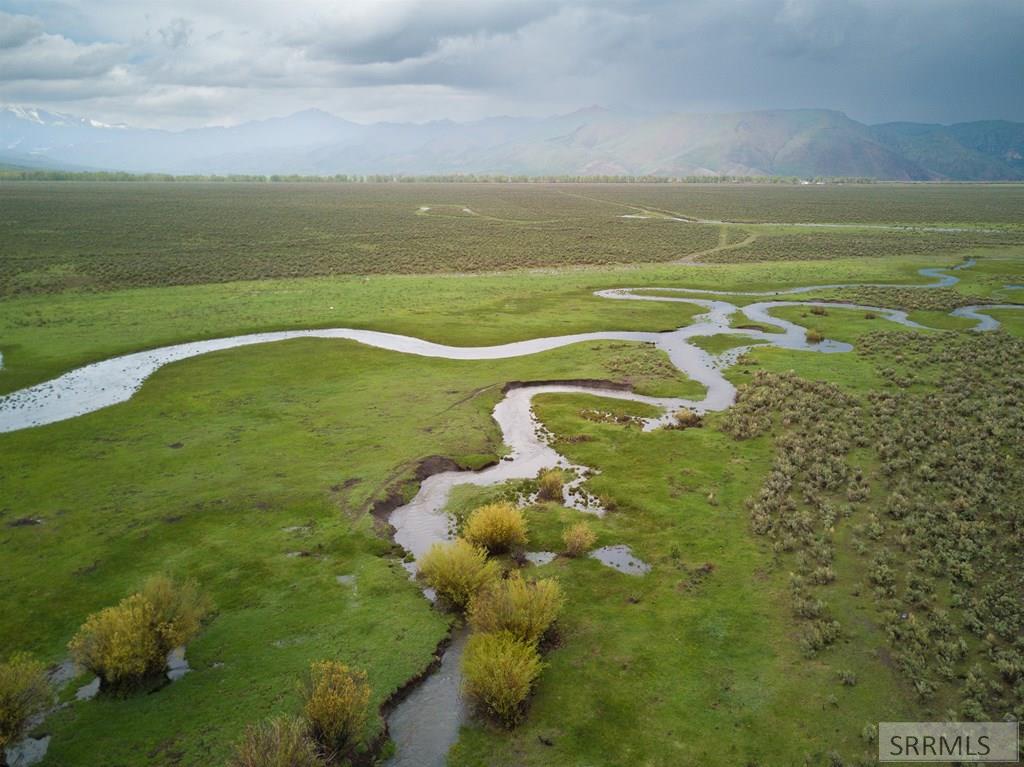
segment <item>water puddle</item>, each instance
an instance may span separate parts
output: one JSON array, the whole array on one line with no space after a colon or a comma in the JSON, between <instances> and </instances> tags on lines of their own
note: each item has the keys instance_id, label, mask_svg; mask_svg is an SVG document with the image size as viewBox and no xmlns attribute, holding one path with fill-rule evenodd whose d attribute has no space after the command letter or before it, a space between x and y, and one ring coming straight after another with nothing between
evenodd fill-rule
<instances>
[{"instance_id":1,"label":"water puddle","mask_svg":"<svg viewBox=\"0 0 1024 767\"><path fill-rule=\"evenodd\" d=\"M185 656L186 649L183 645L170 651L167 657L167 678L172 682L180 679L192 670Z\"/></svg>"},{"instance_id":2,"label":"water puddle","mask_svg":"<svg viewBox=\"0 0 1024 767\"><path fill-rule=\"evenodd\" d=\"M75 694L75 699L79 701L84 701L94 699L99 692L101 681L97 676L93 680L79 688Z\"/></svg>"},{"instance_id":3,"label":"water puddle","mask_svg":"<svg viewBox=\"0 0 1024 767\"><path fill-rule=\"evenodd\" d=\"M73 660L67 659L48 670L47 676L51 684L55 689L60 689L75 678L80 672L78 667Z\"/></svg>"},{"instance_id":4,"label":"water puddle","mask_svg":"<svg viewBox=\"0 0 1024 767\"><path fill-rule=\"evenodd\" d=\"M524 556L532 565L539 566L548 564L553 561L557 556L556 552L542 551L536 552L526 552Z\"/></svg>"},{"instance_id":5,"label":"water puddle","mask_svg":"<svg viewBox=\"0 0 1024 767\"><path fill-rule=\"evenodd\" d=\"M30 767L42 761L45 756L52 736L47 735L40 738L26 738L13 746L6 749L6 756L8 767Z\"/></svg>"},{"instance_id":6,"label":"water puddle","mask_svg":"<svg viewBox=\"0 0 1024 767\"><path fill-rule=\"evenodd\" d=\"M651 569L650 565L633 556L631 548L626 545L614 545L600 548L590 552L589 556L618 571L629 575L640 576L647 574Z\"/></svg>"}]
</instances>

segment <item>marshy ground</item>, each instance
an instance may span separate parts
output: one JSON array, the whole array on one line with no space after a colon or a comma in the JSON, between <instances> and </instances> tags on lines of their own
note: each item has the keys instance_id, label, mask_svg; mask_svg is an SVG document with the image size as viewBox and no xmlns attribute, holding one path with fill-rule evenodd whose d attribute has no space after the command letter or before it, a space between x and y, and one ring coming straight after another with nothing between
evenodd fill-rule
<instances>
[{"instance_id":1,"label":"marshy ground","mask_svg":"<svg viewBox=\"0 0 1024 767\"><path fill-rule=\"evenodd\" d=\"M682 303L601 300L593 291L628 286L752 291L837 283L916 284L919 269L979 261L948 289L857 288L798 296L902 309L930 330L907 329L851 309L778 308L772 314L854 346L853 352L829 355L756 347L725 374L745 393L734 410L708 415L700 428L643 432L629 416L651 416L649 406L580 394L540 395L533 408L561 455L599 471L586 484L611 510L592 522L598 547L624 545L652 570L635 578L588 558L556 558L531 570L559 578L568 601L526 720L512 732L471 719L449 756L452 764L788 764L871 763L873 722L1021 714L1019 540L1024 452L1020 400L1024 311L992 309L1003 329L982 335L948 312L958 306L1023 301L1024 255L1021 187L693 188L597 185L585 188L395 185L377 187L27 184L0 185L6 218L0 270L0 393L40 383L88 362L173 343L252 332L317 327L367 327L464 347L599 330L669 330L689 324L702 309ZM44 765L197 765L223 762L246 723L296 707L296 681L314 658L336 658L368 671L375 708L428 664L450 621L424 601L369 511L392 492L414 495L418 461L435 454L478 469L504 452L491 412L507 381L602 379L628 383L647 394L699 398L703 391L648 345L606 341L582 343L526 357L482 362L413 357L340 340L302 339L211 353L161 368L126 402L72 420L0 435L0 656L24 649L55 665L83 619L161 570L198 579L218 612L187 650L192 673L151 695L74 702L39 727L51 736ZM584 514L544 501L528 509L531 551L560 551L562 530ZM966 233L781 227L777 222L816 222L963 227ZM724 226L629 218L634 208L733 222ZM471 489L451 499L456 513L504 490ZM699 343L711 352L727 349L735 339L715 335ZM698 252L712 265L669 263ZM382 726L370 716L368 738Z\"/></svg>"}]
</instances>

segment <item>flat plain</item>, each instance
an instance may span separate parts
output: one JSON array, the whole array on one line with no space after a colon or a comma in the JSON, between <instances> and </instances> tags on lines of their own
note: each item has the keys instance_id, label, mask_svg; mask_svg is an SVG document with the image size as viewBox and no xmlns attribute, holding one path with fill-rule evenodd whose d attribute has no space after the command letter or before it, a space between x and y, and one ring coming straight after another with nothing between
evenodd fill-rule
<instances>
[{"instance_id":1,"label":"flat plain","mask_svg":"<svg viewBox=\"0 0 1024 767\"><path fill-rule=\"evenodd\" d=\"M772 314L854 347L831 355L756 345L725 373L740 389L739 403L695 428L642 431L626 416L645 414L644 405L583 395L542 395L534 409L561 454L598 472L586 484L613 509L592 523L600 545L628 544L653 570L638 579L588 560L562 557L532 570L558 579L568 596L558 635L524 721L512 731L474 717L449 755L451 765L709 765L872 764L877 721L1024 716L1021 573L1024 425L1021 413L1024 312L993 308L1003 328L986 334L948 312L960 306L1023 302L1024 240L1024 187L1011 185L809 186L395 184L50 184L0 183L0 393L12 392L107 357L186 341L270 330L340 327L379 329L460 347L601 330L667 331L692 323L702 310L694 304L603 300L594 291L612 288L694 288L721 293L842 284L891 287L828 288L790 298L907 310L925 329L904 328L859 309L782 307ZM703 390L649 345L599 340L514 359L483 362L429 359L333 340L300 339L208 354L161 368L128 402L47 426L0 434L0 657L23 650L56 665L85 616L119 600L156 571L195 578L216 603L216 614L187 649L192 673L150 695L72 700L78 678L62 694L70 703L37 728L51 737L44 765L203 765L224 763L246 724L298 706L297 681L311 661L330 656L368 671L375 709L429 664L453 620L423 599L371 508L392 493L413 496L419 462L436 454L477 469L506 452L491 414L506 381L608 379L656 396L699 396ZM559 551L561 530L584 514L546 501L529 506L530 550ZM951 287L922 290L921 268L962 266ZM499 487L458 495L452 511L507 493ZM716 334L698 344L717 354L738 341ZM368 740L384 725L375 715L365 725ZM758 298L728 296L739 307Z\"/></svg>"}]
</instances>

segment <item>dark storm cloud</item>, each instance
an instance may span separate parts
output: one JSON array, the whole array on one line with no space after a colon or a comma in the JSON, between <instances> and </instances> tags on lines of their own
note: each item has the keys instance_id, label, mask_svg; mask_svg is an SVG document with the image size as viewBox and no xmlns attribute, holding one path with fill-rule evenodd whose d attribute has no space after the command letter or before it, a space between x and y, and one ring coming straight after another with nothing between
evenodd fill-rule
<instances>
[{"instance_id":1,"label":"dark storm cloud","mask_svg":"<svg viewBox=\"0 0 1024 767\"><path fill-rule=\"evenodd\" d=\"M998 117L1024 120L1024 3L1019 0L524 0L350 0L342 4L331 0L163 0L0 0L0 100L68 107L104 119L171 125L232 121L316 106L357 119L469 118L498 113L551 113L595 102L643 110L714 111L829 106L870 122L904 119L945 122Z\"/></svg>"}]
</instances>

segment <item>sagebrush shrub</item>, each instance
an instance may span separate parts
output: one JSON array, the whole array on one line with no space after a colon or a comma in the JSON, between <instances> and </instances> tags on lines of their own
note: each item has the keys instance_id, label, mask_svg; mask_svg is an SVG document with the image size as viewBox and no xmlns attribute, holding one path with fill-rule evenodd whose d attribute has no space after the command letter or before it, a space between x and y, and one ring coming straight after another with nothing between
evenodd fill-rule
<instances>
[{"instance_id":1,"label":"sagebrush shrub","mask_svg":"<svg viewBox=\"0 0 1024 767\"><path fill-rule=\"evenodd\" d=\"M565 553L571 557L577 557L589 551L597 540L597 536L586 522L579 522L570 526L563 532L562 539L565 546Z\"/></svg>"},{"instance_id":2,"label":"sagebrush shrub","mask_svg":"<svg viewBox=\"0 0 1024 767\"><path fill-rule=\"evenodd\" d=\"M106 608L89 616L68 646L73 659L99 677L104 686L121 686L161 672L166 666L166 655L174 648L187 642L197 633L210 608L208 600L200 594L193 581L178 584L163 576L156 576L145 583L141 591L124 599L116 606Z\"/></svg>"},{"instance_id":3,"label":"sagebrush shrub","mask_svg":"<svg viewBox=\"0 0 1024 767\"><path fill-rule=\"evenodd\" d=\"M480 590L470 601L468 616L469 622L474 631L486 633L508 632L518 639L529 644L536 645L555 621L564 603L561 587L554 579L527 581L518 573L513 573L509 578L495 582Z\"/></svg>"},{"instance_id":4,"label":"sagebrush shrub","mask_svg":"<svg viewBox=\"0 0 1024 767\"><path fill-rule=\"evenodd\" d=\"M462 669L464 677L464 692L479 708L495 717L508 726L514 725L521 717L524 704L542 668L542 664L536 648L515 638L510 632L472 634L467 642L462 661Z\"/></svg>"},{"instance_id":5,"label":"sagebrush shrub","mask_svg":"<svg viewBox=\"0 0 1024 767\"><path fill-rule=\"evenodd\" d=\"M560 469L549 469L542 472L538 478L539 492L539 498L548 501L563 501L563 496L564 474Z\"/></svg>"},{"instance_id":6,"label":"sagebrush shrub","mask_svg":"<svg viewBox=\"0 0 1024 767\"><path fill-rule=\"evenodd\" d=\"M419 575L443 598L454 607L464 608L476 592L499 576L499 568L496 562L488 561L486 552L461 538L449 543L436 543L418 562Z\"/></svg>"},{"instance_id":7,"label":"sagebrush shrub","mask_svg":"<svg viewBox=\"0 0 1024 767\"><path fill-rule=\"evenodd\" d=\"M312 663L305 691L304 714L313 737L327 753L337 755L345 753L359 742L366 718L370 695L370 689L365 672L352 669L341 663L333 661L321 661Z\"/></svg>"},{"instance_id":8,"label":"sagebrush shrub","mask_svg":"<svg viewBox=\"0 0 1024 767\"><path fill-rule=\"evenodd\" d=\"M0 663L0 764L5 763L3 756L4 749L22 738L31 719L46 710L53 701L54 693L45 672L43 664L32 659L28 654L14 654L7 662Z\"/></svg>"},{"instance_id":9,"label":"sagebrush shrub","mask_svg":"<svg viewBox=\"0 0 1024 767\"><path fill-rule=\"evenodd\" d=\"M244 735L229 763L229 767L325 767L326 763L319 755L316 745L308 734L305 723L295 717L281 717L247 727Z\"/></svg>"},{"instance_id":10,"label":"sagebrush shrub","mask_svg":"<svg viewBox=\"0 0 1024 767\"><path fill-rule=\"evenodd\" d=\"M527 525L522 513L513 503L499 502L482 506L473 511L468 518L463 530L464 537L472 544L493 553L506 551L514 547L524 545L527 541Z\"/></svg>"}]
</instances>

